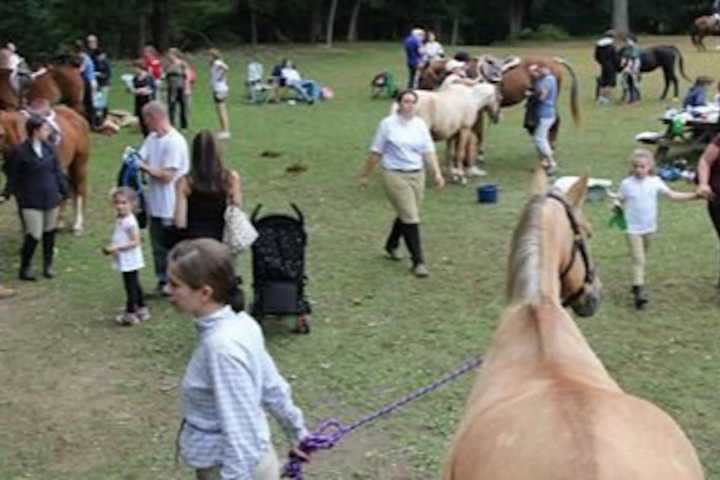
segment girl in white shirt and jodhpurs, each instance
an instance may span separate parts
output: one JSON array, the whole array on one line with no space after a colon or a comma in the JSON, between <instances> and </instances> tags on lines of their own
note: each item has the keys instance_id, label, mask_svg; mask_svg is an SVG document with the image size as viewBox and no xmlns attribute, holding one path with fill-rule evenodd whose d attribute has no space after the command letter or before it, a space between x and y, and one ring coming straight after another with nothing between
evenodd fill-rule
<instances>
[{"instance_id":1,"label":"girl in white shirt and jodhpurs","mask_svg":"<svg viewBox=\"0 0 720 480\"><path fill-rule=\"evenodd\" d=\"M633 274L633 283L632 290L636 310L643 309L648 300L644 291L645 261L651 238L657 230L657 199L660 193L675 201L686 201L698 198L694 192L678 192L671 189L654 173L655 165L653 153L646 149L635 149L630 157L631 169L631 175L622 181L616 198L622 203L627 227L627 236L632 258Z\"/></svg>"}]
</instances>

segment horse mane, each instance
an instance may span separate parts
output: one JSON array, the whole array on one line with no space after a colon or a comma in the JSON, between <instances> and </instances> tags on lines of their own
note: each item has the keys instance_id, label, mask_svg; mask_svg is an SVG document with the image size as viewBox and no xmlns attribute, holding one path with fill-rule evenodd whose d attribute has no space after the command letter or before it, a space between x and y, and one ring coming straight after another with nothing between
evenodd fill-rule
<instances>
[{"instance_id":1,"label":"horse mane","mask_svg":"<svg viewBox=\"0 0 720 480\"><path fill-rule=\"evenodd\" d=\"M544 194L535 193L531 198L524 209L520 220L513 234L511 248L506 296L510 302L519 296L526 299L540 300L541 283L542 239L542 211L546 198Z\"/></svg>"}]
</instances>

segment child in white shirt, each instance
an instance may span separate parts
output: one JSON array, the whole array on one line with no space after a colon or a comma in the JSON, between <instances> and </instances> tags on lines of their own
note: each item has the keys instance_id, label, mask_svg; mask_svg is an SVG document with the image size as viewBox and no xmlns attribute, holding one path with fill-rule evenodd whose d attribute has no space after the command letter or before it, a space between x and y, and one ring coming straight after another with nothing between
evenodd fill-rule
<instances>
[{"instance_id":1,"label":"child in white shirt","mask_svg":"<svg viewBox=\"0 0 720 480\"><path fill-rule=\"evenodd\" d=\"M139 280L139 269L144 267L139 225L133 212L136 202L136 192L128 187L118 187L110 194L116 214L116 220L111 243L102 249L104 254L113 256L113 268L122 273L127 299L125 313L117 316L115 320L118 325L136 325L150 318L150 313L144 302L142 289Z\"/></svg>"},{"instance_id":2,"label":"child in white shirt","mask_svg":"<svg viewBox=\"0 0 720 480\"><path fill-rule=\"evenodd\" d=\"M695 192L677 192L668 187L662 179L655 175L655 163L653 155L649 150L640 148L634 150L630 157L631 168L630 175L621 182L618 194L614 195L622 204L627 225L627 236L632 258L633 274L633 285L632 289L636 309L643 309L648 300L644 292L644 279L645 261L651 238L657 230L657 199L660 193L675 201L685 201L699 198Z\"/></svg>"}]
</instances>

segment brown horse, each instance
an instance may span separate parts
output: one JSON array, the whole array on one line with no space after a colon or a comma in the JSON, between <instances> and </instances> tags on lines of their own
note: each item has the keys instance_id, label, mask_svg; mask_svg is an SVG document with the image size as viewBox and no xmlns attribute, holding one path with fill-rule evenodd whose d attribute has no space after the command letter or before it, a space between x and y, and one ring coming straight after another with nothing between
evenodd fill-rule
<instances>
[{"instance_id":1,"label":"brown horse","mask_svg":"<svg viewBox=\"0 0 720 480\"><path fill-rule=\"evenodd\" d=\"M84 85L78 68L71 65L57 65L47 67L46 71L34 77L27 92L25 100L29 103L38 98L46 99L53 105L63 103L82 115L84 111L83 102ZM0 68L0 110L18 110L23 103L15 89L11 86L10 79L11 70Z\"/></svg>"},{"instance_id":2,"label":"brown horse","mask_svg":"<svg viewBox=\"0 0 720 480\"><path fill-rule=\"evenodd\" d=\"M88 166L90 154L90 128L84 117L67 107L63 106L58 106L53 109L55 116L55 121L60 129L61 141L57 148L58 159L69 177L73 192L73 201L75 217L72 229L74 233L78 234L82 232L84 225L84 206L88 191ZM24 141L27 137L25 128L26 114L19 112L0 112L0 150L6 158L12 148Z\"/></svg>"},{"instance_id":3,"label":"brown horse","mask_svg":"<svg viewBox=\"0 0 720 480\"><path fill-rule=\"evenodd\" d=\"M570 105L572 118L575 124L580 123L580 112L578 98L578 79L570 63L561 58L536 55L531 55L521 59L517 62L506 62L505 66L500 66L503 70L499 88L502 101L502 107L510 107L523 102L527 97L526 92L533 86L528 67L533 64L547 66L556 78L559 94L563 80L563 69L567 70L571 77ZM428 65L420 74L419 81L419 89L433 89L438 87L444 78L446 60L437 60ZM480 151L482 151L484 126L483 117L480 117L475 130ZM559 133L560 121L558 117L549 134L551 144L555 144ZM478 72L482 75L484 71L482 61Z\"/></svg>"},{"instance_id":4,"label":"brown horse","mask_svg":"<svg viewBox=\"0 0 720 480\"><path fill-rule=\"evenodd\" d=\"M703 51L707 50L702 39L707 36L711 36L720 32L720 26L717 20L714 16L710 15L711 16L702 16L695 19L690 30L691 42L698 50Z\"/></svg>"},{"instance_id":5,"label":"brown horse","mask_svg":"<svg viewBox=\"0 0 720 480\"><path fill-rule=\"evenodd\" d=\"M544 193L544 174L537 172L534 192L514 233L510 256L507 291L508 305L502 315L484 363L465 407L465 413L454 438L444 470L443 480L558 480L562 479L605 480L702 480L704 476L695 449L672 418L650 402L625 393L610 376L563 305L570 304L577 313L584 316L594 313L599 287L586 244L589 228L580 209L587 191L587 178L578 179L565 196Z\"/></svg>"}]
</instances>

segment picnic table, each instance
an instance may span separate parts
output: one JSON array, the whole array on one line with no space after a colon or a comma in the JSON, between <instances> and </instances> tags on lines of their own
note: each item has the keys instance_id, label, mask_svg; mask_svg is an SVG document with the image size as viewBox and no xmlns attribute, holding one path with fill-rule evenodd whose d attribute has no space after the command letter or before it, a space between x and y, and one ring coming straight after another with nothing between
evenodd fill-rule
<instances>
[{"instance_id":1,"label":"picnic table","mask_svg":"<svg viewBox=\"0 0 720 480\"><path fill-rule=\"evenodd\" d=\"M720 110L716 105L691 108L687 110L669 109L659 118L664 127L664 132L642 132L634 138L641 143L656 146L655 157L659 165L670 165L680 157L689 162L695 163L703 151L716 134L720 133L720 127L719 116Z\"/></svg>"}]
</instances>

